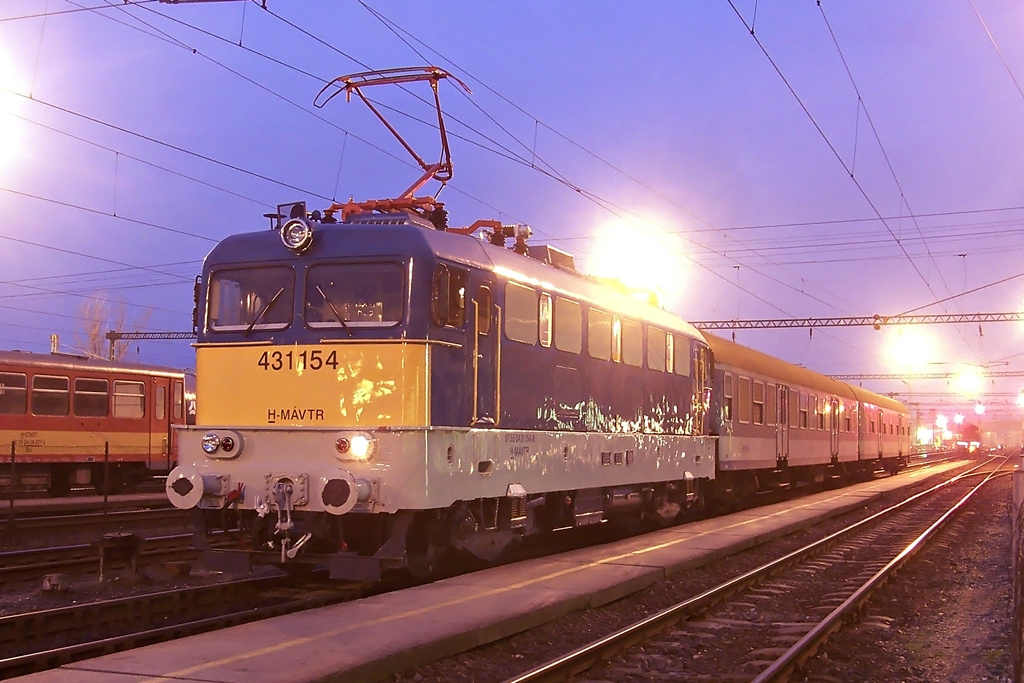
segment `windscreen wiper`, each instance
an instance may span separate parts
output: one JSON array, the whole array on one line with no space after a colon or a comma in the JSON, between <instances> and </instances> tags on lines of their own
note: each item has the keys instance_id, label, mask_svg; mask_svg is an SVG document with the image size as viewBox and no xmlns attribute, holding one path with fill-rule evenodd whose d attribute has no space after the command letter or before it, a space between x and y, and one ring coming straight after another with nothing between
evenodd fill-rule
<instances>
[{"instance_id":1,"label":"windscreen wiper","mask_svg":"<svg viewBox=\"0 0 1024 683\"><path fill-rule=\"evenodd\" d=\"M319 285L316 285L316 289L321 295L335 317L350 337L352 337L353 333L343 317L340 314L333 303Z\"/></svg>"},{"instance_id":2,"label":"windscreen wiper","mask_svg":"<svg viewBox=\"0 0 1024 683\"><path fill-rule=\"evenodd\" d=\"M281 287L278 291L268 302L248 326L244 333L244 336L248 336L254 328L255 326L276 302L281 295L285 292L285 287Z\"/></svg>"}]
</instances>

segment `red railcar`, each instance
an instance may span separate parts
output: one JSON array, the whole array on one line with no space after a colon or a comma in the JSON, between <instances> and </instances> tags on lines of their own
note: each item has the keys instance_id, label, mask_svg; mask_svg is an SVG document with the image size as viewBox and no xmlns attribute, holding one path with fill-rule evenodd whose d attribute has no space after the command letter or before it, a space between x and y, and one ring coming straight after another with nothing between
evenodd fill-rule
<instances>
[{"instance_id":1,"label":"red railcar","mask_svg":"<svg viewBox=\"0 0 1024 683\"><path fill-rule=\"evenodd\" d=\"M175 425L186 424L189 415L185 372L163 367L107 361L66 354L45 354L0 350L0 485L5 491L46 489L52 496L66 495L72 486L93 486L98 491L115 491L151 475L169 471L176 461Z\"/></svg>"}]
</instances>

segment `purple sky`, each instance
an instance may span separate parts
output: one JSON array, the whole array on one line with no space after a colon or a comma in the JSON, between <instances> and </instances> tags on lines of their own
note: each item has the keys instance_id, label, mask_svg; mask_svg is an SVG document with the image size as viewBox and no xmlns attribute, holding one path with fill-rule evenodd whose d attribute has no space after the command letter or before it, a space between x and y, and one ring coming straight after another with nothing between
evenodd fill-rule
<instances>
[{"instance_id":1,"label":"purple sky","mask_svg":"<svg viewBox=\"0 0 1024 683\"><path fill-rule=\"evenodd\" d=\"M75 346L82 300L99 292L151 330L189 330L192 283L205 253L224 235L266 227L262 214L280 202L306 198L314 208L336 199L389 197L406 188L419 174L404 152L362 104L337 98L320 111L311 102L325 80L364 69L437 64L467 82L474 94L440 84L456 175L442 193L455 226L488 217L531 224L535 244L550 243L575 254L580 269L658 288L667 307L691 320L1017 311L1024 309L1024 162L1024 42L1024 4L1007 0L788 3L743 1L442 3L303 1L233 2L125 5L119 0L5 0L0 6L0 286L0 347L45 351L54 332L65 350ZM1022 323L919 326L904 331L845 328L737 332L737 341L826 373L884 373L916 368L940 373L971 363L1002 371L1023 370ZM368 94L399 111L392 119L426 159L438 154L427 88L368 90ZM141 361L187 367L194 361L186 342L142 342L137 356ZM916 392L915 401L934 403L952 381L866 382L875 391ZM993 410L1012 400L1024 377L982 381ZM974 400L965 396L949 405L966 411Z\"/></svg>"}]
</instances>

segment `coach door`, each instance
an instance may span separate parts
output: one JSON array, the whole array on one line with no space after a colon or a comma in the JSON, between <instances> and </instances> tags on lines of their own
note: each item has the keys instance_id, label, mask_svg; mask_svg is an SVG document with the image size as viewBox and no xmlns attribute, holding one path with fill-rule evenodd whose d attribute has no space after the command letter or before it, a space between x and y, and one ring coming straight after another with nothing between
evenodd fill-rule
<instances>
[{"instance_id":1,"label":"coach door","mask_svg":"<svg viewBox=\"0 0 1024 683\"><path fill-rule=\"evenodd\" d=\"M777 456L777 465L781 465L788 462L789 450L789 400L790 394L788 386L779 384L776 390L777 394L776 409L776 434Z\"/></svg>"},{"instance_id":2,"label":"coach door","mask_svg":"<svg viewBox=\"0 0 1024 683\"><path fill-rule=\"evenodd\" d=\"M148 468L153 469L170 469L170 429L169 425L170 403L170 379L165 377L154 377L151 384L153 400L149 426L149 449Z\"/></svg>"},{"instance_id":3,"label":"coach door","mask_svg":"<svg viewBox=\"0 0 1024 683\"><path fill-rule=\"evenodd\" d=\"M839 452L839 428L840 424L839 403L836 398L831 399L830 419L829 423L830 433L830 448L831 458L833 462L838 462Z\"/></svg>"},{"instance_id":4,"label":"coach door","mask_svg":"<svg viewBox=\"0 0 1024 683\"><path fill-rule=\"evenodd\" d=\"M474 355L473 362L474 406L473 425L486 426L496 425L499 418L499 404L497 380L498 375L497 370L500 360L499 340L500 332L499 308L493 304L492 292L489 282L478 286L473 302L474 316Z\"/></svg>"}]
</instances>

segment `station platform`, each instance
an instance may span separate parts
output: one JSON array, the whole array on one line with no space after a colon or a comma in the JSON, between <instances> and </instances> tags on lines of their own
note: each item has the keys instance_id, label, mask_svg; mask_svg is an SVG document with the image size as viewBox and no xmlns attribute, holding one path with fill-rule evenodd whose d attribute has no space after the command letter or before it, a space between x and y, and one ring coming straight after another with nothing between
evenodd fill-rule
<instances>
[{"instance_id":1,"label":"station platform","mask_svg":"<svg viewBox=\"0 0 1024 683\"><path fill-rule=\"evenodd\" d=\"M162 681L216 683L304 683L329 680L376 681L526 630L576 610L601 606L671 576L812 525L860 507L892 491L916 484L965 464L961 461L927 466L889 477L650 533L609 544L501 566L405 590L234 627L64 665L60 668L12 680L36 683L156 683Z\"/></svg>"}]
</instances>

